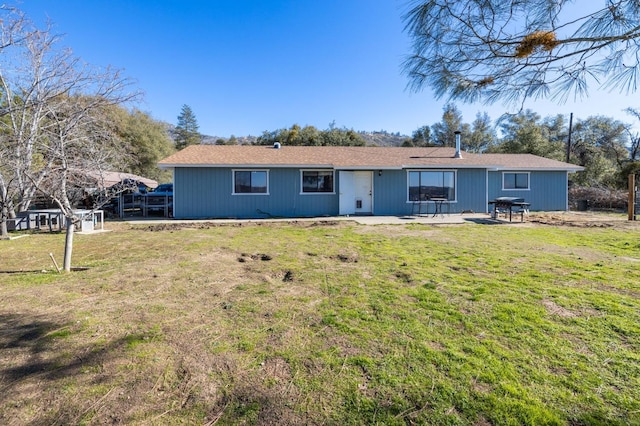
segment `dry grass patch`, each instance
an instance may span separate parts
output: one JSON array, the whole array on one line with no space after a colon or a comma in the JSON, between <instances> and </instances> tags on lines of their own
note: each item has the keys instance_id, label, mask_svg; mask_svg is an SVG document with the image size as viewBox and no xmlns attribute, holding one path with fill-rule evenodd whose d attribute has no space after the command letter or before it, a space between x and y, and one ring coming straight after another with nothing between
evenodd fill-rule
<instances>
[{"instance_id":1,"label":"dry grass patch","mask_svg":"<svg viewBox=\"0 0 640 426\"><path fill-rule=\"evenodd\" d=\"M577 315L573 312L560 306L553 301L548 299L543 299L541 302L546 309L548 313L552 315L556 315L563 318L572 318Z\"/></svg>"},{"instance_id":2,"label":"dry grass patch","mask_svg":"<svg viewBox=\"0 0 640 426\"><path fill-rule=\"evenodd\" d=\"M484 225L369 227L342 222L289 222L229 225L204 223L143 225L113 224L111 233L77 236L75 264L90 267L83 272L52 274L47 253L61 254L63 235L38 235L0 243L3 268L50 272L0 274L0 422L6 424L453 424L620 424L640 422L637 381L640 350L638 268L625 258L640 258L637 230L629 229L555 227L533 224L524 227Z\"/></svg>"}]
</instances>

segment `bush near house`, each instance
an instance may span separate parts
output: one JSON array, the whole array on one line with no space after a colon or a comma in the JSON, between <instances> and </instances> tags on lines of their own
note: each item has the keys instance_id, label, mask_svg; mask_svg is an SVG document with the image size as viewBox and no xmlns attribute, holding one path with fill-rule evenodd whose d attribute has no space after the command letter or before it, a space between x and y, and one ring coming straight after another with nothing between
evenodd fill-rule
<instances>
[{"instance_id":1,"label":"bush near house","mask_svg":"<svg viewBox=\"0 0 640 426\"><path fill-rule=\"evenodd\" d=\"M626 210L628 203L628 191L603 187L579 187L575 186L569 189L569 202L571 210L580 210L579 205L582 200L586 201L589 209L603 209Z\"/></svg>"}]
</instances>

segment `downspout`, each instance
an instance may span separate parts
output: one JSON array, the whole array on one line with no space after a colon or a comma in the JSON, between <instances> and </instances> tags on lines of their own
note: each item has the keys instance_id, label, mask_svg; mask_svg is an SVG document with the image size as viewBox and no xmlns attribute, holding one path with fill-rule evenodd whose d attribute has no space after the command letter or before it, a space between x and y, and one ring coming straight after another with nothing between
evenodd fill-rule
<instances>
[{"instance_id":1,"label":"downspout","mask_svg":"<svg viewBox=\"0 0 640 426\"><path fill-rule=\"evenodd\" d=\"M565 187L567 188L566 199L566 204L565 211L569 211L570 210L569 201L569 187L568 183L569 171L566 171L566 179L565 183L566 183ZM567 149L567 157L569 156L569 152ZM570 136L569 139L570 141Z\"/></svg>"},{"instance_id":2,"label":"downspout","mask_svg":"<svg viewBox=\"0 0 640 426\"><path fill-rule=\"evenodd\" d=\"M176 189L175 170L175 166L172 170L172 174L173 188L172 204L173 218L177 218L176 211Z\"/></svg>"},{"instance_id":3,"label":"downspout","mask_svg":"<svg viewBox=\"0 0 640 426\"><path fill-rule=\"evenodd\" d=\"M488 202L489 181L488 174L489 170L487 167L485 170L485 213L489 213Z\"/></svg>"}]
</instances>

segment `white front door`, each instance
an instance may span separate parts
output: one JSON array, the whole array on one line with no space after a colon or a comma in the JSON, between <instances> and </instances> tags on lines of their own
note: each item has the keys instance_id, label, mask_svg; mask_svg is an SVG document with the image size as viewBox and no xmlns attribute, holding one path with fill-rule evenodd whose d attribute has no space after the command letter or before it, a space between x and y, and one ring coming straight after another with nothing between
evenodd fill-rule
<instances>
[{"instance_id":1,"label":"white front door","mask_svg":"<svg viewBox=\"0 0 640 426\"><path fill-rule=\"evenodd\" d=\"M370 171L340 171L340 176L339 211L339 215L360 214L372 214L373 180L373 173Z\"/></svg>"}]
</instances>

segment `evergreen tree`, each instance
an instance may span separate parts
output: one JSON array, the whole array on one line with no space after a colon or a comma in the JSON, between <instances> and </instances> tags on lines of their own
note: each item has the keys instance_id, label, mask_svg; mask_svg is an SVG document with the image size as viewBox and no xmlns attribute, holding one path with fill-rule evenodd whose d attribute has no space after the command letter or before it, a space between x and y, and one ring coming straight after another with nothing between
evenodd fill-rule
<instances>
[{"instance_id":1,"label":"evergreen tree","mask_svg":"<svg viewBox=\"0 0 640 426\"><path fill-rule=\"evenodd\" d=\"M480 113L476 113L476 118L472 124L472 130L468 139L464 141L463 146L466 151L477 153L485 151L488 148L494 145L496 141L496 134L491 122L489 115L486 112L482 114Z\"/></svg>"},{"instance_id":2,"label":"evergreen tree","mask_svg":"<svg viewBox=\"0 0 640 426\"><path fill-rule=\"evenodd\" d=\"M446 104L443 109L443 114L442 121L433 125L432 128L432 136L435 146L451 147L455 147L455 132L460 130L463 144L469 139L470 131L470 127L468 123L464 123L463 120L462 114L454 104Z\"/></svg>"},{"instance_id":3,"label":"evergreen tree","mask_svg":"<svg viewBox=\"0 0 640 426\"><path fill-rule=\"evenodd\" d=\"M530 110L526 110L517 114L507 116L500 122L500 127L503 137L500 144L490 150L494 152L509 153L528 153L548 158L559 160L564 160L564 142L550 137L550 129L542 120L538 114Z\"/></svg>"},{"instance_id":4,"label":"evergreen tree","mask_svg":"<svg viewBox=\"0 0 640 426\"><path fill-rule=\"evenodd\" d=\"M580 1L501 0L415 0L405 16L405 29L411 39L412 52L403 65L412 89L419 90L430 86L437 97L473 102L481 100L489 102L504 101L520 107L527 99L546 98L562 102L573 97L584 98L592 84L626 93L635 92L640 64L640 8L637 0Z\"/></svg>"},{"instance_id":5,"label":"evergreen tree","mask_svg":"<svg viewBox=\"0 0 640 426\"><path fill-rule=\"evenodd\" d=\"M178 122L175 130L176 134L175 140L177 149L182 149L190 145L200 144L202 139L202 138L199 132L199 127L195 115L189 105L184 104L182 107L180 115L178 117Z\"/></svg>"},{"instance_id":6,"label":"evergreen tree","mask_svg":"<svg viewBox=\"0 0 640 426\"><path fill-rule=\"evenodd\" d=\"M426 125L419 128L412 133L411 144L405 142L408 141L403 142L403 146L409 147L416 146L423 147L432 146L433 142L432 141L431 130L429 126Z\"/></svg>"}]
</instances>

